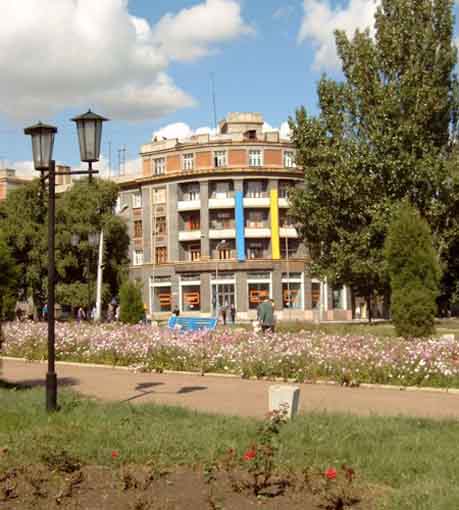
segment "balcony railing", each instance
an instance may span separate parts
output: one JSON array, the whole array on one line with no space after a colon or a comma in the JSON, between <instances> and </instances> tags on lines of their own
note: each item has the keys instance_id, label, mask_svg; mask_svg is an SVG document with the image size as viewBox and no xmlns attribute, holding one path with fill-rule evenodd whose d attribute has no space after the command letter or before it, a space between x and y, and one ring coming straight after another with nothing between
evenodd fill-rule
<instances>
[{"instance_id":1,"label":"balcony railing","mask_svg":"<svg viewBox=\"0 0 459 510\"><path fill-rule=\"evenodd\" d=\"M269 196L268 191L253 191L247 190L245 193L244 198L268 198Z\"/></svg>"}]
</instances>

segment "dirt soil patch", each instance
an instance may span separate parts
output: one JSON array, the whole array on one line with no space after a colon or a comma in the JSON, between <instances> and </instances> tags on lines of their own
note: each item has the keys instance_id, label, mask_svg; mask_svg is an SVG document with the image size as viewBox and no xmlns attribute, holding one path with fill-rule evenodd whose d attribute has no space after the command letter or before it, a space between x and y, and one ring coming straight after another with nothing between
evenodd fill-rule
<instances>
[{"instance_id":1,"label":"dirt soil patch","mask_svg":"<svg viewBox=\"0 0 459 510\"><path fill-rule=\"evenodd\" d=\"M268 510L317 510L321 509L338 510L348 508L359 510L371 510L378 491L356 486L346 490L345 499L332 489L312 483L303 475L289 475L274 478L264 493L256 497L250 487L250 483L246 473L230 474L220 471L213 473L210 480L203 469L180 468L173 471L160 470L152 466L120 466L116 467L86 466L67 462L11 468L0 471L0 508L7 510L31 509L35 510L72 509L99 510L245 510L261 507Z\"/></svg>"}]
</instances>

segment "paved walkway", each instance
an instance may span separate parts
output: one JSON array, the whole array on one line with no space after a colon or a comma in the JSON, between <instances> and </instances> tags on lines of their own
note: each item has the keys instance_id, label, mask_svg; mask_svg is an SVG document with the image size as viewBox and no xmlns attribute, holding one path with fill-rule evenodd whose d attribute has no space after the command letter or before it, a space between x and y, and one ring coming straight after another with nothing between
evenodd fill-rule
<instances>
[{"instance_id":1,"label":"paved walkway","mask_svg":"<svg viewBox=\"0 0 459 510\"><path fill-rule=\"evenodd\" d=\"M57 371L60 384L71 387L82 394L110 401L121 401L139 404L150 402L185 406L195 410L232 415L263 417L267 411L269 385L276 384L268 381L250 381L237 378L227 378L214 376L138 373L119 369L57 364ZM323 411L364 415L376 414L381 415L400 415L437 418L459 418L459 394L419 391L403 391L391 389L369 388L347 388L331 385L310 385L302 384L300 396L300 408L302 412L315 411ZM3 360L3 378L12 383L22 383L34 385L43 385L46 372L46 363Z\"/></svg>"}]
</instances>

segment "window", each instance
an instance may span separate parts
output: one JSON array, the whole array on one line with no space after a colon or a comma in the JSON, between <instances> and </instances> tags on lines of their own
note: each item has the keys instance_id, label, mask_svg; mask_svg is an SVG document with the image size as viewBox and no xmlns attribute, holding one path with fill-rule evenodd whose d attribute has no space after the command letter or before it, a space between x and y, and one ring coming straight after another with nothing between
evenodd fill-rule
<instances>
[{"instance_id":1,"label":"window","mask_svg":"<svg viewBox=\"0 0 459 510\"><path fill-rule=\"evenodd\" d=\"M157 247L156 250L156 264L162 264L167 263L167 248L165 247Z\"/></svg>"},{"instance_id":2,"label":"window","mask_svg":"<svg viewBox=\"0 0 459 510\"><path fill-rule=\"evenodd\" d=\"M212 282L212 309L215 314L217 312L216 308L217 302L217 287L218 289L218 306L219 310L223 305L224 306L235 304L235 285L232 283L219 283L217 286L216 282ZM220 280L224 278L219 278Z\"/></svg>"},{"instance_id":3,"label":"window","mask_svg":"<svg viewBox=\"0 0 459 510\"><path fill-rule=\"evenodd\" d=\"M247 249L247 258L250 259L256 259L263 258L263 243L261 242L255 242L251 241L253 242L248 242Z\"/></svg>"},{"instance_id":4,"label":"window","mask_svg":"<svg viewBox=\"0 0 459 510\"><path fill-rule=\"evenodd\" d=\"M219 181L212 184L211 191L211 198L222 199L229 198L233 196L233 186L232 182L226 181Z\"/></svg>"},{"instance_id":5,"label":"window","mask_svg":"<svg viewBox=\"0 0 459 510\"><path fill-rule=\"evenodd\" d=\"M211 217L210 228L215 230L230 229L234 229L235 224L233 214L235 214L231 211L221 211L214 213Z\"/></svg>"},{"instance_id":6,"label":"window","mask_svg":"<svg viewBox=\"0 0 459 510\"><path fill-rule=\"evenodd\" d=\"M296 223L293 217L289 216L286 211L281 211L280 216L280 226L284 228L294 228Z\"/></svg>"},{"instance_id":7,"label":"window","mask_svg":"<svg viewBox=\"0 0 459 510\"><path fill-rule=\"evenodd\" d=\"M256 130L249 130L244 133L245 138L249 140L255 140L257 139L257 135Z\"/></svg>"},{"instance_id":8,"label":"window","mask_svg":"<svg viewBox=\"0 0 459 510\"><path fill-rule=\"evenodd\" d=\"M134 238L141 238L143 237L143 233L142 220L137 220L135 221L134 222Z\"/></svg>"},{"instance_id":9,"label":"window","mask_svg":"<svg viewBox=\"0 0 459 510\"><path fill-rule=\"evenodd\" d=\"M343 302L343 295L344 291L343 287L339 287L341 288L333 288L333 308L336 309L344 309Z\"/></svg>"},{"instance_id":10,"label":"window","mask_svg":"<svg viewBox=\"0 0 459 510\"><path fill-rule=\"evenodd\" d=\"M249 150L249 166L261 166L263 165L262 156L262 151L260 150Z\"/></svg>"},{"instance_id":11,"label":"window","mask_svg":"<svg viewBox=\"0 0 459 510\"><path fill-rule=\"evenodd\" d=\"M295 156L293 151L285 151L284 154L284 167L289 168L295 167Z\"/></svg>"},{"instance_id":12,"label":"window","mask_svg":"<svg viewBox=\"0 0 459 510\"><path fill-rule=\"evenodd\" d=\"M187 214L189 215L184 215L184 230L187 231L193 231L200 230L200 215L198 214Z\"/></svg>"},{"instance_id":13,"label":"window","mask_svg":"<svg viewBox=\"0 0 459 510\"><path fill-rule=\"evenodd\" d=\"M267 197L266 186L266 181L254 181L250 180L245 183L246 195L245 193L246 198L263 198Z\"/></svg>"},{"instance_id":14,"label":"window","mask_svg":"<svg viewBox=\"0 0 459 510\"><path fill-rule=\"evenodd\" d=\"M144 255L142 250L134 250L133 264L134 266L138 266L143 264L143 257Z\"/></svg>"},{"instance_id":15,"label":"window","mask_svg":"<svg viewBox=\"0 0 459 510\"><path fill-rule=\"evenodd\" d=\"M154 174L157 175L163 175L165 172L165 158L156 158L158 159L154 159Z\"/></svg>"},{"instance_id":16,"label":"window","mask_svg":"<svg viewBox=\"0 0 459 510\"><path fill-rule=\"evenodd\" d=\"M312 282L311 287L311 297L312 309L316 309L315 310L319 309L320 305L320 283L316 282Z\"/></svg>"},{"instance_id":17,"label":"window","mask_svg":"<svg viewBox=\"0 0 459 510\"><path fill-rule=\"evenodd\" d=\"M189 260L192 261L199 261L201 257L201 249L200 244L192 244L194 245L190 245L189 252Z\"/></svg>"},{"instance_id":18,"label":"window","mask_svg":"<svg viewBox=\"0 0 459 510\"><path fill-rule=\"evenodd\" d=\"M268 228L267 217L267 211L259 210L247 210L246 225L247 228Z\"/></svg>"},{"instance_id":19,"label":"window","mask_svg":"<svg viewBox=\"0 0 459 510\"><path fill-rule=\"evenodd\" d=\"M155 235L159 236L160 235L165 235L167 232L167 228L166 217L157 217L156 220L156 224L154 219L153 218L153 222L155 226Z\"/></svg>"},{"instance_id":20,"label":"window","mask_svg":"<svg viewBox=\"0 0 459 510\"><path fill-rule=\"evenodd\" d=\"M227 162L226 151L217 151L214 153L214 157L215 167L225 167L227 166Z\"/></svg>"},{"instance_id":21,"label":"window","mask_svg":"<svg viewBox=\"0 0 459 510\"><path fill-rule=\"evenodd\" d=\"M157 204L160 203L165 203L166 201L166 188L157 188L153 189L153 203Z\"/></svg>"},{"instance_id":22,"label":"window","mask_svg":"<svg viewBox=\"0 0 459 510\"><path fill-rule=\"evenodd\" d=\"M192 170L194 165L194 155L193 153L183 154L183 169L186 170Z\"/></svg>"},{"instance_id":23,"label":"window","mask_svg":"<svg viewBox=\"0 0 459 510\"><path fill-rule=\"evenodd\" d=\"M170 312L172 308L171 305L171 286L159 286L154 288L154 293L153 312Z\"/></svg>"},{"instance_id":24,"label":"window","mask_svg":"<svg viewBox=\"0 0 459 510\"><path fill-rule=\"evenodd\" d=\"M138 192L133 193L132 198L133 199L132 206L134 208L141 208L142 206L142 196L140 191L136 191Z\"/></svg>"},{"instance_id":25,"label":"window","mask_svg":"<svg viewBox=\"0 0 459 510\"><path fill-rule=\"evenodd\" d=\"M281 255L282 258L293 257L297 256L297 254L299 247L299 243L298 239L291 239L287 237L283 238L285 239L281 239L280 243Z\"/></svg>"},{"instance_id":26,"label":"window","mask_svg":"<svg viewBox=\"0 0 459 510\"><path fill-rule=\"evenodd\" d=\"M249 309L256 309L258 306L266 297L269 298L270 294L270 283L248 283Z\"/></svg>"},{"instance_id":27,"label":"window","mask_svg":"<svg viewBox=\"0 0 459 510\"><path fill-rule=\"evenodd\" d=\"M200 311L200 285L181 285L182 297L182 310L186 312L187 311Z\"/></svg>"},{"instance_id":28,"label":"window","mask_svg":"<svg viewBox=\"0 0 459 510\"><path fill-rule=\"evenodd\" d=\"M200 187L199 183L190 183L192 184L185 185L183 186L182 191L183 195L182 196L182 200L186 201L190 201L199 200L200 198Z\"/></svg>"},{"instance_id":29,"label":"window","mask_svg":"<svg viewBox=\"0 0 459 510\"><path fill-rule=\"evenodd\" d=\"M281 198L288 199L289 189L290 188L294 188L294 182L282 181L279 184L278 193L279 191L279 198Z\"/></svg>"}]
</instances>

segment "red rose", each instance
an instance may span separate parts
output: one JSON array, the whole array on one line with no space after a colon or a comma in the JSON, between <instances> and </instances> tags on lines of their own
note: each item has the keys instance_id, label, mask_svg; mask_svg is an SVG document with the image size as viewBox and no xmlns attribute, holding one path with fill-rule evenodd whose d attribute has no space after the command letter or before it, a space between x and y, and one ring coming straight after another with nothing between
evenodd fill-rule
<instances>
[{"instance_id":1,"label":"red rose","mask_svg":"<svg viewBox=\"0 0 459 510\"><path fill-rule=\"evenodd\" d=\"M246 451L243 457L243 460L248 461L249 461L255 458L256 457L256 453L255 449L251 449Z\"/></svg>"},{"instance_id":2,"label":"red rose","mask_svg":"<svg viewBox=\"0 0 459 510\"><path fill-rule=\"evenodd\" d=\"M337 476L337 472L335 468L328 468L325 472L325 477L329 480L335 480Z\"/></svg>"},{"instance_id":3,"label":"red rose","mask_svg":"<svg viewBox=\"0 0 459 510\"><path fill-rule=\"evenodd\" d=\"M116 451L112 451L111 455L113 459L117 458L119 455L120 454Z\"/></svg>"}]
</instances>

